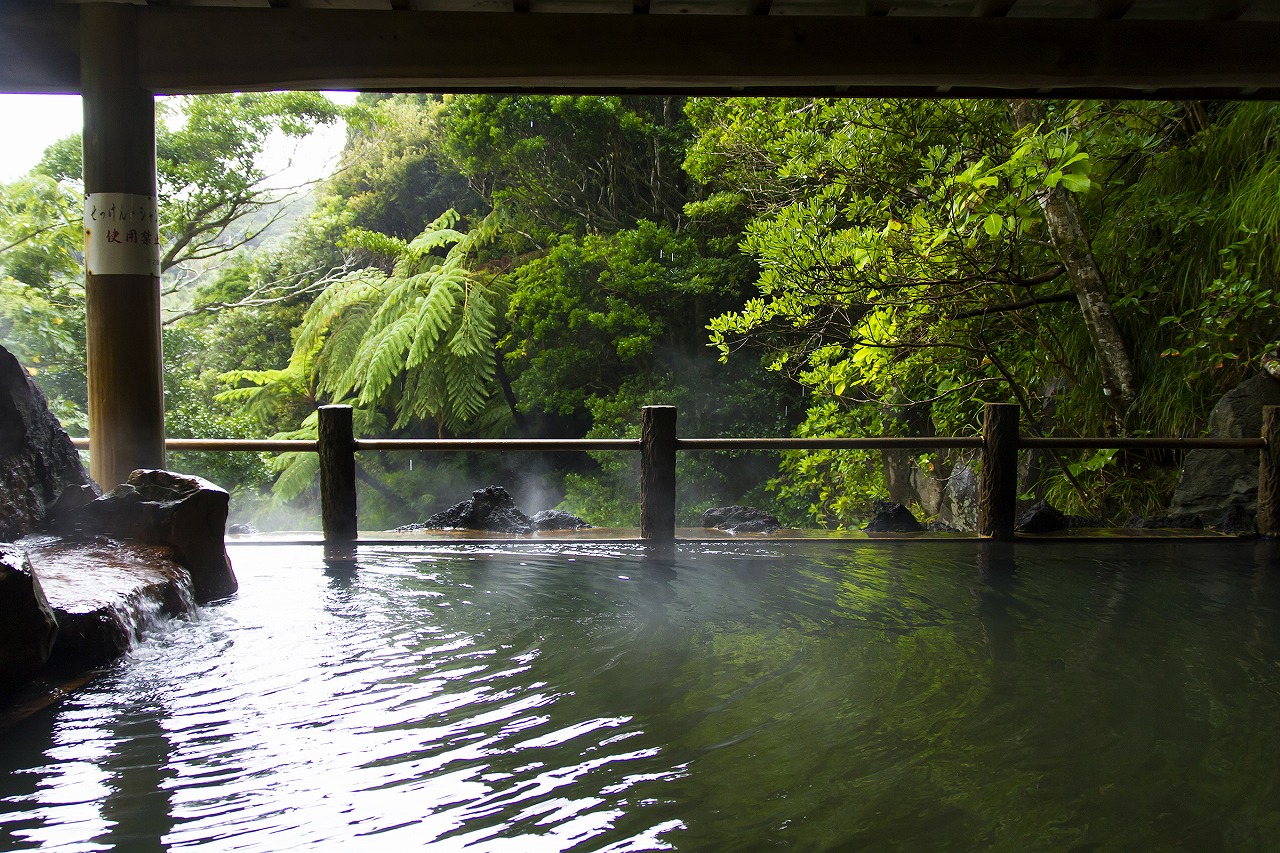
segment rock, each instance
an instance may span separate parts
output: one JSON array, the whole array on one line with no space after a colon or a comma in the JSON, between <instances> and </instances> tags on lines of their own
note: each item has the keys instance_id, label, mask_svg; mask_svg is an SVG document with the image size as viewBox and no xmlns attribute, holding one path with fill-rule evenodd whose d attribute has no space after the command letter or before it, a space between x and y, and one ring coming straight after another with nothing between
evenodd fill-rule
<instances>
[{"instance_id":1,"label":"rock","mask_svg":"<svg viewBox=\"0 0 1280 853\"><path fill-rule=\"evenodd\" d=\"M1134 529L1201 529L1205 527L1203 519L1199 515L1189 514L1183 514L1171 515L1161 515L1144 518L1136 516L1130 518L1125 526Z\"/></svg>"},{"instance_id":2,"label":"rock","mask_svg":"<svg viewBox=\"0 0 1280 853\"><path fill-rule=\"evenodd\" d=\"M1044 533L1065 530L1067 526L1067 517L1045 500L1040 500L1019 514L1015 521L1015 531L1021 533Z\"/></svg>"},{"instance_id":3,"label":"rock","mask_svg":"<svg viewBox=\"0 0 1280 853\"><path fill-rule=\"evenodd\" d=\"M1197 515L1207 519L1220 517L1232 507L1240 507L1248 513L1256 512L1258 477L1258 452L1249 450L1192 450L1185 455L1180 478L1169 509L1169 515ZM1208 432L1212 437L1257 437L1261 434L1262 408L1268 405L1280 405L1280 382L1265 373L1259 373L1225 394L1214 407L1209 417Z\"/></svg>"},{"instance_id":4,"label":"rock","mask_svg":"<svg viewBox=\"0 0 1280 853\"><path fill-rule=\"evenodd\" d=\"M701 521L703 527L717 529L733 534L746 533L774 533L782 527L778 518L772 514L758 508L733 505L708 509L704 512Z\"/></svg>"},{"instance_id":5,"label":"rock","mask_svg":"<svg viewBox=\"0 0 1280 853\"><path fill-rule=\"evenodd\" d=\"M0 690L7 690L29 679L44 665L50 656L58 630L58 624L25 550L11 545L0 545Z\"/></svg>"},{"instance_id":6,"label":"rock","mask_svg":"<svg viewBox=\"0 0 1280 853\"><path fill-rule=\"evenodd\" d=\"M125 654L151 621L162 616L175 616L194 612L190 573L178 562L173 547L116 541L106 537L78 540L33 536L18 543L29 553L59 626L50 660L59 665L82 667L98 666Z\"/></svg>"},{"instance_id":7,"label":"rock","mask_svg":"<svg viewBox=\"0 0 1280 853\"><path fill-rule=\"evenodd\" d=\"M202 478L153 469L141 469L131 473L126 483L98 499L54 520L59 531L82 536L102 535L173 547L174 556L190 573L197 601L204 602L225 597L235 592L238 585L223 542L229 503L227 492Z\"/></svg>"},{"instance_id":8,"label":"rock","mask_svg":"<svg viewBox=\"0 0 1280 853\"><path fill-rule=\"evenodd\" d=\"M924 527L904 505L883 501L876 501L873 506L874 515L871 521L862 529L867 532L891 532L900 533L925 531Z\"/></svg>"},{"instance_id":9,"label":"rock","mask_svg":"<svg viewBox=\"0 0 1280 853\"><path fill-rule=\"evenodd\" d=\"M11 541L38 528L43 522L50 506L70 487L86 487L94 497L100 492L84 470L78 453L56 418L49 410L44 395L12 354L0 346L0 541Z\"/></svg>"},{"instance_id":10,"label":"rock","mask_svg":"<svg viewBox=\"0 0 1280 853\"><path fill-rule=\"evenodd\" d=\"M947 484L947 495L951 511L950 523L959 530L970 531L977 529L978 502L978 492L979 480L974 460L965 459L956 462L951 471Z\"/></svg>"},{"instance_id":11,"label":"rock","mask_svg":"<svg viewBox=\"0 0 1280 853\"><path fill-rule=\"evenodd\" d=\"M464 529L523 534L533 532L531 520L517 507L506 489L500 486L492 486L472 492L472 497L428 518L421 526L426 529Z\"/></svg>"},{"instance_id":12,"label":"rock","mask_svg":"<svg viewBox=\"0 0 1280 853\"><path fill-rule=\"evenodd\" d=\"M957 533L961 531L945 521L935 520L928 523L925 527L925 531L932 532Z\"/></svg>"},{"instance_id":13,"label":"rock","mask_svg":"<svg viewBox=\"0 0 1280 853\"><path fill-rule=\"evenodd\" d=\"M260 532L252 523L236 523L228 524L227 529L227 533L233 535L254 535Z\"/></svg>"},{"instance_id":14,"label":"rock","mask_svg":"<svg viewBox=\"0 0 1280 853\"><path fill-rule=\"evenodd\" d=\"M1064 514L1043 499L1034 503L1018 515L1015 521L1015 532L1031 534L1054 532L1062 530L1102 526L1097 518Z\"/></svg>"},{"instance_id":15,"label":"rock","mask_svg":"<svg viewBox=\"0 0 1280 853\"><path fill-rule=\"evenodd\" d=\"M1241 505L1236 505L1227 508L1223 514L1207 526L1219 532L1237 535L1252 535L1256 533L1256 513L1250 511Z\"/></svg>"},{"instance_id":16,"label":"rock","mask_svg":"<svg viewBox=\"0 0 1280 853\"><path fill-rule=\"evenodd\" d=\"M544 510L534 514L531 518L530 523L534 530L540 531L557 530L570 530L588 528L593 526L576 515L567 512L556 510Z\"/></svg>"}]
</instances>

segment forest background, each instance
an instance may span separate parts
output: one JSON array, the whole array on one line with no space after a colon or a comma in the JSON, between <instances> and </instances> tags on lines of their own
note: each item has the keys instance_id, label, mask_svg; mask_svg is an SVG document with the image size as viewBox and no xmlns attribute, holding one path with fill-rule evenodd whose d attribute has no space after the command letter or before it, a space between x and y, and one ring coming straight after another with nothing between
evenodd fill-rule
<instances>
[{"instance_id":1,"label":"forest background","mask_svg":"<svg viewBox=\"0 0 1280 853\"><path fill-rule=\"evenodd\" d=\"M336 401L355 406L358 435L406 437L635 437L643 404L676 404L684 436L976 434L983 402L1016 402L1028 434L1199 435L1215 399L1275 355L1280 328L1273 304L1280 259L1280 106L1273 104L623 97L362 95L348 108L312 92L166 98L157 143L162 218L166 421L170 437L315 437L315 406ZM40 384L71 434L86 434L80 138L56 142L28 175L0 187L0 337ZM361 527L377 530L420 520L488 483L506 484L527 511L561 507L602 526L638 523L638 461L625 454L359 454ZM681 454L679 520L689 525L709 506L740 502L768 508L796 527L855 527L905 481L945 480L974 462L962 456L816 451L779 454ZM1181 460L1170 452L1091 451L1045 457L1021 486L1064 509L1116 520L1166 506ZM317 526L315 455L173 454L169 467L203 475L233 491L233 519L268 528ZM301 137L342 118L350 130L339 168L300 205L282 204L260 162L272 134Z\"/></svg>"}]
</instances>

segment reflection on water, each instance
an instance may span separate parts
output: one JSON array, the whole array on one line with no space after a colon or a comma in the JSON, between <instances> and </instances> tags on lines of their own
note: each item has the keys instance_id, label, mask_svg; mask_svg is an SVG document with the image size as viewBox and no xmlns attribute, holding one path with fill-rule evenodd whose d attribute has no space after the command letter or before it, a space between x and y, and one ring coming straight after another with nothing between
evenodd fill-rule
<instances>
[{"instance_id":1,"label":"reflection on water","mask_svg":"<svg viewBox=\"0 0 1280 853\"><path fill-rule=\"evenodd\" d=\"M633 545L540 544L538 554L516 546L360 546L354 564L313 546L232 546L241 592L192 621L175 622L70 700L5 732L0 750L0 850L163 850L406 849L510 851L572 850L1042 850L1271 850L1280 828L1280 560L1268 546L1249 543L883 543L848 545L710 543L664 555Z\"/></svg>"}]
</instances>

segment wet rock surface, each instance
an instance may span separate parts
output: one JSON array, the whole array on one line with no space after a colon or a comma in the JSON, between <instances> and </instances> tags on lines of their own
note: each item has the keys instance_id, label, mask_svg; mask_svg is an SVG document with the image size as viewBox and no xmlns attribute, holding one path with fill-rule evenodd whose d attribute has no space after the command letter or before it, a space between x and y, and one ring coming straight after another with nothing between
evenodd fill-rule
<instances>
[{"instance_id":1,"label":"wet rock surface","mask_svg":"<svg viewBox=\"0 0 1280 853\"><path fill-rule=\"evenodd\" d=\"M197 601L204 602L225 597L235 592L238 586L224 545L224 534L229 506L228 492L201 478L161 470L141 469L131 473L128 481L105 495L53 519L52 529L69 536L87 536L102 535L172 548L175 559L189 571Z\"/></svg>"},{"instance_id":2,"label":"wet rock surface","mask_svg":"<svg viewBox=\"0 0 1280 853\"><path fill-rule=\"evenodd\" d=\"M537 531L570 530L592 528L593 526L574 514L558 510L542 510L530 517L531 526Z\"/></svg>"},{"instance_id":3,"label":"wet rock surface","mask_svg":"<svg viewBox=\"0 0 1280 853\"><path fill-rule=\"evenodd\" d=\"M0 692L10 689L35 675L49 659L58 630L56 618L25 550L13 545L0 545Z\"/></svg>"},{"instance_id":4,"label":"wet rock surface","mask_svg":"<svg viewBox=\"0 0 1280 853\"><path fill-rule=\"evenodd\" d=\"M46 516L49 508L68 488L87 487L95 497L97 492L68 436L48 407L44 395L12 354L0 346L0 541L10 541L39 528Z\"/></svg>"},{"instance_id":5,"label":"wet rock surface","mask_svg":"<svg viewBox=\"0 0 1280 853\"><path fill-rule=\"evenodd\" d=\"M702 516L701 523L704 528L718 529L732 534L747 533L774 533L782 527L778 518L772 514L758 508L735 505L708 509Z\"/></svg>"},{"instance_id":6,"label":"wet rock surface","mask_svg":"<svg viewBox=\"0 0 1280 853\"><path fill-rule=\"evenodd\" d=\"M58 625L50 661L76 667L98 666L126 653L151 618L189 614L195 610L190 575L170 547L118 541L105 537L79 541L47 537L31 537L16 543L30 556Z\"/></svg>"},{"instance_id":7,"label":"wet rock surface","mask_svg":"<svg viewBox=\"0 0 1280 853\"><path fill-rule=\"evenodd\" d=\"M876 501L873 506L874 512L872 520L862 529L866 532L881 533L904 533L925 531L924 527L904 505L885 501Z\"/></svg>"}]
</instances>

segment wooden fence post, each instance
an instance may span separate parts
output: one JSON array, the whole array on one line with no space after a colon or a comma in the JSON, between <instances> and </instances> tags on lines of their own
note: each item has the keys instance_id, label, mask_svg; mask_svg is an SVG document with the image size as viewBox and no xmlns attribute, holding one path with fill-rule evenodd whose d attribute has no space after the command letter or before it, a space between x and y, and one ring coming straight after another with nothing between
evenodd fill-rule
<instances>
[{"instance_id":1,"label":"wooden fence post","mask_svg":"<svg viewBox=\"0 0 1280 853\"><path fill-rule=\"evenodd\" d=\"M318 450L320 466L320 484L323 532L326 543L350 542L357 539L357 511L355 487L355 467L352 407L343 405L326 405L318 408Z\"/></svg>"},{"instance_id":2,"label":"wooden fence post","mask_svg":"<svg viewBox=\"0 0 1280 853\"><path fill-rule=\"evenodd\" d=\"M1268 538L1280 537L1280 406L1264 406L1261 436L1267 445L1259 451L1259 483L1257 503L1256 528L1259 535Z\"/></svg>"},{"instance_id":3,"label":"wooden fence post","mask_svg":"<svg viewBox=\"0 0 1280 853\"><path fill-rule=\"evenodd\" d=\"M983 432L983 452L979 483L978 510L978 534L1000 540L1013 539L1016 513L1019 409L1016 405L988 403L984 407Z\"/></svg>"},{"instance_id":4,"label":"wooden fence post","mask_svg":"<svg viewBox=\"0 0 1280 853\"><path fill-rule=\"evenodd\" d=\"M640 447L641 453L641 539L652 542L673 542L675 537L676 445L676 427L677 411L675 406L647 406L642 409Z\"/></svg>"}]
</instances>

